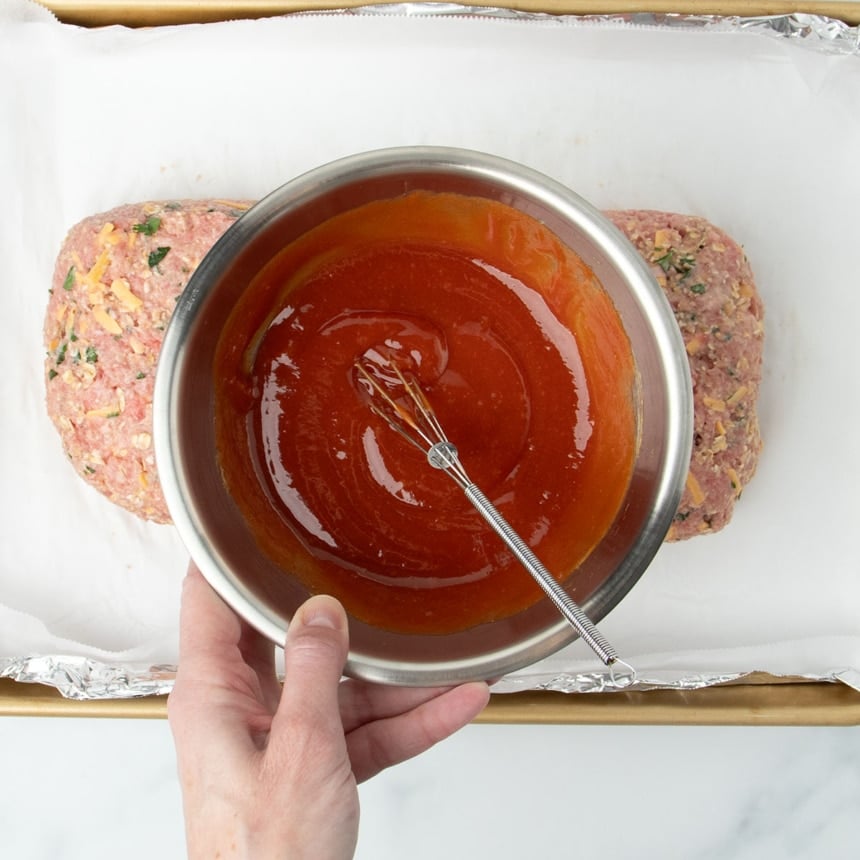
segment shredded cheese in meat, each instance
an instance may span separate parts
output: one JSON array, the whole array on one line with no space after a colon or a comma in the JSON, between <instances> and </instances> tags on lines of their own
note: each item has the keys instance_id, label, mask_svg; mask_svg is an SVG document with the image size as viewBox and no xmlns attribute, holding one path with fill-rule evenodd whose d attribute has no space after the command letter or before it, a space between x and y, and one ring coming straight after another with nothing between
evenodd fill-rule
<instances>
[{"instance_id":1,"label":"shredded cheese in meat","mask_svg":"<svg viewBox=\"0 0 860 860\"><path fill-rule=\"evenodd\" d=\"M740 477L734 468L728 468L726 472L736 496L738 497L741 495L742 487Z\"/></svg>"},{"instance_id":2,"label":"shredded cheese in meat","mask_svg":"<svg viewBox=\"0 0 860 860\"><path fill-rule=\"evenodd\" d=\"M672 239L670 230L661 228L655 231L654 240L655 250L671 246Z\"/></svg>"},{"instance_id":3,"label":"shredded cheese in meat","mask_svg":"<svg viewBox=\"0 0 860 860\"><path fill-rule=\"evenodd\" d=\"M686 483L686 487L690 493L692 505L695 507L699 507L705 500L705 495L696 477L692 472L688 472Z\"/></svg>"},{"instance_id":4,"label":"shredded cheese in meat","mask_svg":"<svg viewBox=\"0 0 860 860\"><path fill-rule=\"evenodd\" d=\"M105 273L110 263L110 249L105 247L101 252L93 265L83 277L83 281L92 289L97 287Z\"/></svg>"},{"instance_id":5,"label":"shredded cheese in meat","mask_svg":"<svg viewBox=\"0 0 860 860\"><path fill-rule=\"evenodd\" d=\"M143 303L141 299L132 293L128 281L124 278L117 278L112 281L110 287L111 291L128 310L135 310L140 307Z\"/></svg>"},{"instance_id":6,"label":"shredded cheese in meat","mask_svg":"<svg viewBox=\"0 0 860 860\"><path fill-rule=\"evenodd\" d=\"M225 199L217 199L212 202L223 205L228 206L239 211L245 211L250 208L251 204L246 201L241 201Z\"/></svg>"},{"instance_id":7,"label":"shredded cheese in meat","mask_svg":"<svg viewBox=\"0 0 860 860\"><path fill-rule=\"evenodd\" d=\"M121 236L115 232L115 225L109 221L103 224L96 237L96 242L101 245L107 245L105 244L115 245L119 243Z\"/></svg>"},{"instance_id":8,"label":"shredded cheese in meat","mask_svg":"<svg viewBox=\"0 0 860 860\"><path fill-rule=\"evenodd\" d=\"M107 311L98 304L93 309L92 314L96 321L109 333L115 335L121 335L122 329L115 319L109 315Z\"/></svg>"},{"instance_id":9,"label":"shredded cheese in meat","mask_svg":"<svg viewBox=\"0 0 860 860\"><path fill-rule=\"evenodd\" d=\"M701 338L697 335L695 335L686 342L686 351L690 356L697 354L702 348L704 344Z\"/></svg>"},{"instance_id":10,"label":"shredded cheese in meat","mask_svg":"<svg viewBox=\"0 0 860 860\"><path fill-rule=\"evenodd\" d=\"M107 418L118 415L120 412L119 406L116 404L111 405L95 409L89 410L85 413L85 418Z\"/></svg>"},{"instance_id":11,"label":"shredded cheese in meat","mask_svg":"<svg viewBox=\"0 0 860 860\"><path fill-rule=\"evenodd\" d=\"M735 390L735 391L726 401L727 407L732 407L738 403L748 392L748 386L742 385Z\"/></svg>"}]
</instances>

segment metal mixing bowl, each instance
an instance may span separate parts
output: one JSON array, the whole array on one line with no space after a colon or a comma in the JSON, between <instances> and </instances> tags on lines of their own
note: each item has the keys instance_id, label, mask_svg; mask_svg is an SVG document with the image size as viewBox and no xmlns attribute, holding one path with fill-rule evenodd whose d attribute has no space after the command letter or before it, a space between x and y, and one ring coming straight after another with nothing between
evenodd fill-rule
<instances>
[{"instance_id":1,"label":"metal mixing bowl","mask_svg":"<svg viewBox=\"0 0 860 860\"><path fill-rule=\"evenodd\" d=\"M689 463L692 429L692 400L686 352L671 309L644 261L621 233L590 204L548 177L515 163L480 153L450 148L410 147L359 154L323 166L291 181L254 206L234 224L205 257L178 302L160 353L154 404L155 447L160 478L170 513L187 549L211 585L236 612L278 644L283 642L290 617L308 592L262 553L222 481L215 441L213 356L224 322L244 288L283 246L324 220L365 203L419 189L457 193L497 200L543 222L591 267L614 302L632 345L641 387L640 438L632 479L615 523L566 587L594 622L598 622L626 595L648 566L662 542L677 507ZM576 637L546 599L517 615L451 635L406 635L382 631L350 618L351 647L346 672L352 676L394 684L432 685L501 676L547 656ZM276 598L268 584L279 582Z\"/></svg>"}]
</instances>

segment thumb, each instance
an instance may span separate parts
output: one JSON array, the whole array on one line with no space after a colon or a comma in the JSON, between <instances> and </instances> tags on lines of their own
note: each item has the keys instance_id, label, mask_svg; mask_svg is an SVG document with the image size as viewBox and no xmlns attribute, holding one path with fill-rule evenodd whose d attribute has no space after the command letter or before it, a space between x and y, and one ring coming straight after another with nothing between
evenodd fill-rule
<instances>
[{"instance_id":1,"label":"thumb","mask_svg":"<svg viewBox=\"0 0 860 860\"><path fill-rule=\"evenodd\" d=\"M349 643L347 617L341 605L335 598L325 595L311 597L298 609L289 625L285 647L285 679L283 692L272 728L275 733L277 723L305 723L316 730L341 732L338 693L339 683L347 656Z\"/></svg>"}]
</instances>

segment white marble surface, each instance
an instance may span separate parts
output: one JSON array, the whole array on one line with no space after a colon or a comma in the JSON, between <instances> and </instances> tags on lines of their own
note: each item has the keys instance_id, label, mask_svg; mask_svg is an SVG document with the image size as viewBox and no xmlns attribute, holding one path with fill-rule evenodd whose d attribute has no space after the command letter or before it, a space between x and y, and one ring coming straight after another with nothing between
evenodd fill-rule
<instances>
[{"instance_id":1,"label":"white marble surface","mask_svg":"<svg viewBox=\"0 0 860 860\"><path fill-rule=\"evenodd\" d=\"M393 769L362 787L362 827L357 860L386 860L564 858L590 857L612 860L855 860L860 856L860 728L607 727L472 726L423 756ZM0 856L6 860L104 860L184 857L183 829L171 738L165 722L14 718L0 718Z\"/></svg>"}]
</instances>

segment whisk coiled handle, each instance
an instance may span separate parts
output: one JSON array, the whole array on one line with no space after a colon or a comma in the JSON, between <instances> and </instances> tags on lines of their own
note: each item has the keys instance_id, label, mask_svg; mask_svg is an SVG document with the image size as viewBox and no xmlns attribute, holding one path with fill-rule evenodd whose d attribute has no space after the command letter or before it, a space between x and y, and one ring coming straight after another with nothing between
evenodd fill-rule
<instances>
[{"instance_id":1,"label":"whisk coiled handle","mask_svg":"<svg viewBox=\"0 0 860 860\"><path fill-rule=\"evenodd\" d=\"M543 565L528 546L475 484L471 483L463 488L467 498L503 540L518 560L531 574L552 602L607 667L619 661L617 653L584 612Z\"/></svg>"}]
</instances>

